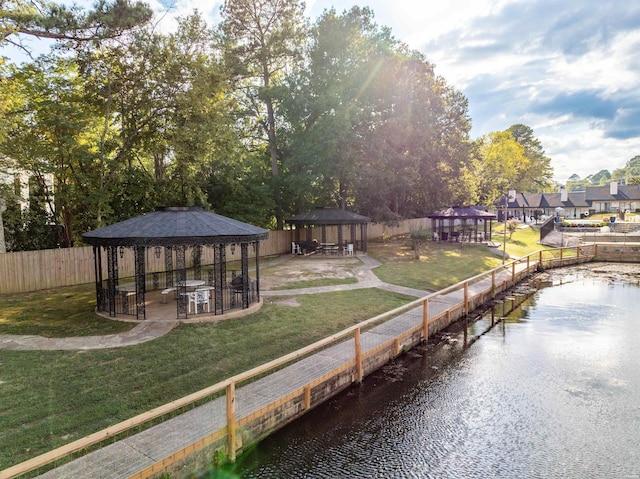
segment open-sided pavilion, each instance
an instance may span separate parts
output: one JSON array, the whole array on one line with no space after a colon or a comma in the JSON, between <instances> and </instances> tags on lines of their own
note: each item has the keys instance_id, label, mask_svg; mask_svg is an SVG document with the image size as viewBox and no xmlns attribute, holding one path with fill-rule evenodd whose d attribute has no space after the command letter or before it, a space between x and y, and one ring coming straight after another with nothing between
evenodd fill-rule
<instances>
[{"instance_id":1,"label":"open-sided pavilion","mask_svg":"<svg viewBox=\"0 0 640 479\"><path fill-rule=\"evenodd\" d=\"M215 315L226 313L230 309L247 309L251 304L260 300L259 283L259 241L268 238L267 230L194 207L161 207L151 212L83 234L83 241L93 246L95 267L97 308L99 312L108 312L109 316L125 315L129 318L147 319L147 293L158 290L157 297L163 292L164 300L168 296L176 299L176 319L187 319L188 311L187 285L206 285L213 300L207 305L210 312ZM118 260L124 257L125 249L134 250L134 282L120 283ZM234 254L238 245L240 250L240 270L232 270L232 278L227 278L227 248ZM249 276L249 250L251 246L255 262L254 279ZM147 262L160 263L160 268L147 274ZM205 248L213 251L213 264L203 265L203 257L212 255ZM102 266L106 264L106 279ZM199 310L196 302L195 313Z\"/></svg>"},{"instance_id":2,"label":"open-sided pavilion","mask_svg":"<svg viewBox=\"0 0 640 479\"><path fill-rule=\"evenodd\" d=\"M453 206L445 208L426 216L432 220L432 229L434 233L434 239L444 241L460 241L479 242L490 241L492 232L492 222L498 218L495 215L475 206Z\"/></svg>"},{"instance_id":3,"label":"open-sided pavilion","mask_svg":"<svg viewBox=\"0 0 640 479\"><path fill-rule=\"evenodd\" d=\"M306 245L310 246L314 240L313 235L313 227L321 226L321 244L327 243L327 226L337 226L337 247L342 248L349 244L353 244L358 251L367 252L367 225L371 222L370 218L350 211L335 207L319 207L312 210L285 219L285 222L294 226L294 236L292 241L298 244ZM349 241L345 241L344 231L345 227L349 230ZM304 240L301 238L303 230L306 230L306 236ZM357 229L359 225L360 229L360 238L358 241Z\"/></svg>"}]
</instances>

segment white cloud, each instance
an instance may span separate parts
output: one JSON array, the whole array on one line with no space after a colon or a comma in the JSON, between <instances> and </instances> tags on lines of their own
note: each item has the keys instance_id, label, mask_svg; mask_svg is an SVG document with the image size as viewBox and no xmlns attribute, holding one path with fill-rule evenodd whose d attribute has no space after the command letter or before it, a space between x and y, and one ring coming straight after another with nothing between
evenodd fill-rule
<instances>
[{"instance_id":1,"label":"white cloud","mask_svg":"<svg viewBox=\"0 0 640 479\"><path fill-rule=\"evenodd\" d=\"M155 18L158 22L158 27L160 31L165 33L174 32L177 27L177 19L180 17L185 17L192 14L196 10L202 14L211 24L219 22L218 11L223 2L220 0L173 0L166 1L152 0L147 2L153 10L157 13Z\"/></svg>"}]
</instances>

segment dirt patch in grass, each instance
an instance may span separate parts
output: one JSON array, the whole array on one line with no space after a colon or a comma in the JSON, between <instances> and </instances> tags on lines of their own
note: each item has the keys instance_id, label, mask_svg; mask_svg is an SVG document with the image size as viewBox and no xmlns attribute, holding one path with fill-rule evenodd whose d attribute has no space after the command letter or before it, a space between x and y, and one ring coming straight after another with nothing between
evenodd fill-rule
<instances>
[{"instance_id":1,"label":"dirt patch in grass","mask_svg":"<svg viewBox=\"0 0 640 479\"><path fill-rule=\"evenodd\" d=\"M304 257L295 257L280 263L274 266L265 268L260 270L260 284L261 290L274 290L293 283L326 279L343 279L355 277L354 269L363 263L356 258L346 258L342 257L334 258Z\"/></svg>"},{"instance_id":2,"label":"dirt patch in grass","mask_svg":"<svg viewBox=\"0 0 640 479\"><path fill-rule=\"evenodd\" d=\"M296 297L271 297L265 299L265 304L275 304L292 307L300 307L301 305L299 301L298 301Z\"/></svg>"}]
</instances>

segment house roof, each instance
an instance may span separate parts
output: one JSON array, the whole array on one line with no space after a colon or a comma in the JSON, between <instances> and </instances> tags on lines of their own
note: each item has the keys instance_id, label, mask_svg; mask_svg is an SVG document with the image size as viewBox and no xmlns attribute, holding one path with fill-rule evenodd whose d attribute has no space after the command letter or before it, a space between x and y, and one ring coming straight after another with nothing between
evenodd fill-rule
<instances>
[{"instance_id":1,"label":"house roof","mask_svg":"<svg viewBox=\"0 0 640 479\"><path fill-rule=\"evenodd\" d=\"M565 208L576 207L582 207L586 208L590 206L586 198L585 191L579 192L568 192L566 201L561 201L562 193L517 193L514 200L508 202L508 208L512 209L519 208L552 208L561 207ZM504 207L504 200L502 199L494 205L500 208Z\"/></svg>"},{"instance_id":2,"label":"house roof","mask_svg":"<svg viewBox=\"0 0 640 479\"><path fill-rule=\"evenodd\" d=\"M556 207L568 208L573 207L583 207L585 208L590 206L587 202L585 192L568 192L566 201L561 200L562 193L543 193L544 202L540 204L545 207L555 208Z\"/></svg>"},{"instance_id":3,"label":"house roof","mask_svg":"<svg viewBox=\"0 0 640 479\"><path fill-rule=\"evenodd\" d=\"M320 207L285 219L285 222L296 225L307 225L311 224L320 225L362 224L371 222L371 218L339 208L333 207Z\"/></svg>"},{"instance_id":4,"label":"house roof","mask_svg":"<svg viewBox=\"0 0 640 479\"><path fill-rule=\"evenodd\" d=\"M586 187L586 201L607 201L630 200L640 200L640 185L618 185L617 189L618 193L612 196L610 189L610 185L605 186L591 187Z\"/></svg>"},{"instance_id":5,"label":"house roof","mask_svg":"<svg viewBox=\"0 0 640 479\"><path fill-rule=\"evenodd\" d=\"M205 211L198 207L161 207L151 212L83 234L83 241L91 245L108 246L158 246L242 243L268 238L268 230L251 225L210 212Z\"/></svg>"},{"instance_id":6,"label":"house roof","mask_svg":"<svg viewBox=\"0 0 640 479\"><path fill-rule=\"evenodd\" d=\"M516 193L514 198L508 202L508 208L516 208L531 207L527 198L523 193ZM503 208L505 199L503 195L495 204L496 207Z\"/></svg>"}]
</instances>

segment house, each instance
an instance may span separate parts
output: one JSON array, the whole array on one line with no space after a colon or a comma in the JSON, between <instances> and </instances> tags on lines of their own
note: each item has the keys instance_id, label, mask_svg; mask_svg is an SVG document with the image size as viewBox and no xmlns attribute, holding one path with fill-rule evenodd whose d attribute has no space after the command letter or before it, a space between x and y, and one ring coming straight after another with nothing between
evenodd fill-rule
<instances>
[{"instance_id":1,"label":"house","mask_svg":"<svg viewBox=\"0 0 640 479\"><path fill-rule=\"evenodd\" d=\"M563 187L560 193L510 193L506 210L507 217L518 219L526 223L552 216L559 213L566 218L583 218L595 213L615 213L634 212L640 210L640 185L631 185L621 186L616 182L612 182L607 186L601 186L587 187L585 191L569 192ZM499 220L503 218L505 207L504 198L495 204Z\"/></svg>"},{"instance_id":2,"label":"house","mask_svg":"<svg viewBox=\"0 0 640 479\"><path fill-rule=\"evenodd\" d=\"M0 170L0 186L7 186L9 187L0 189L0 253L6 253L7 249L7 241L5 238L4 220L3 215L7 209L8 205L18 202L22 214L29 208L31 199L34 192L33 186L37 184L33 178L25 171L5 166L7 162L5 157L1 165L5 167ZM45 185L48 192L53 193L53 175L47 174L43 176ZM44 206L48 215L52 216L52 202L46 201Z\"/></svg>"},{"instance_id":3,"label":"house","mask_svg":"<svg viewBox=\"0 0 640 479\"><path fill-rule=\"evenodd\" d=\"M31 196L36 185L38 184L35 177L26 171L8 167L0 170L0 184L10 185L13 193L13 201L17 201L20 205L21 210L23 211L29 208ZM54 179L52 174L44 174L43 178L46 186L47 194L52 195L54 190ZM51 203L47 202L45 205L48 215L53 213Z\"/></svg>"},{"instance_id":4,"label":"house","mask_svg":"<svg viewBox=\"0 0 640 479\"><path fill-rule=\"evenodd\" d=\"M586 193L586 199L591 206L594 212L608 212L615 213L634 212L640 209L640 185L618 185L617 182L611 182L609 186L595 187L588 187Z\"/></svg>"},{"instance_id":5,"label":"house","mask_svg":"<svg viewBox=\"0 0 640 479\"><path fill-rule=\"evenodd\" d=\"M517 193L509 198L506 214L508 218L515 218L525 223L534 222L540 219L555 215L559 207L564 211L563 216L570 218L578 218L587 216L590 212L591 207L587 201L585 192L568 192L565 188L559 193ZM495 205L499 216L500 221L504 215L504 201L502 200Z\"/></svg>"}]
</instances>

